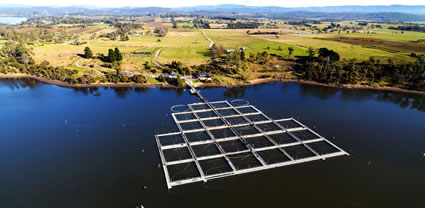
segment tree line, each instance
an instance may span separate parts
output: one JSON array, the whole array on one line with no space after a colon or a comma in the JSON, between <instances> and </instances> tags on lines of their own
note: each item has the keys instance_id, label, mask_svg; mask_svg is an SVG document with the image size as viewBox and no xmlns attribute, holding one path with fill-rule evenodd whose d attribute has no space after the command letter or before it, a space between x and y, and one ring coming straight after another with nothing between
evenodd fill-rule
<instances>
[{"instance_id":1,"label":"tree line","mask_svg":"<svg viewBox=\"0 0 425 208\"><path fill-rule=\"evenodd\" d=\"M105 76L97 76L95 70L89 70L81 76L77 70L71 70L64 67L58 67L50 66L49 62L45 61L39 64L36 64L32 57L32 50L22 43L13 42L9 42L4 45L0 51L0 73L6 74L11 73L22 73L44 78L51 80L56 80L72 84L91 84L97 82L104 83L109 82L116 83L120 82L129 83L145 83L146 79L143 75L137 74L130 76L123 74L119 69L114 73L106 73ZM122 60L122 56L117 47L115 50L109 49L108 60L116 62ZM85 50L85 57L94 57L91 49L87 47Z\"/></svg>"},{"instance_id":2,"label":"tree line","mask_svg":"<svg viewBox=\"0 0 425 208\"><path fill-rule=\"evenodd\" d=\"M395 64L391 58L384 62L379 59L374 59L372 56L369 60L360 62L354 59L349 60L339 61L339 55L331 50L322 47L319 51L319 56L315 57L313 53L308 57L301 60L301 65L297 66L297 71L300 72L299 78L302 79L315 81L323 83L340 84L352 84L375 85L386 85L399 88L419 90L425 90L425 60L424 56L420 56L416 57L416 61L412 63L402 64Z\"/></svg>"},{"instance_id":3,"label":"tree line","mask_svg":"<svg viewBox=\"0 0 425 208\"><path fill-rule=\"evenodd\" d=\"M409 24L405 25L401 25L397 26L398 27L392 26L388 27L388 29L396 30L407 31L424 32L425 32L425 26L421 26L416 24Z\"/></svg>"}]
</instances>

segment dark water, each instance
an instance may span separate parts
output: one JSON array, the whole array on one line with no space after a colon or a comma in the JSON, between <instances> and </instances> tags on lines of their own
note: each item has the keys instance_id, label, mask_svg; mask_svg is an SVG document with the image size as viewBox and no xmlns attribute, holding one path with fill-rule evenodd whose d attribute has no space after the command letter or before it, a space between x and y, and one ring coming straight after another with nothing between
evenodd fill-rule
<instances>
[{"instance_id":1,"label":"dark water","mask_svg":"<svg viewBox=\"0 0 425 208\"><path fill-rule=\"evenodd\" d=\"M80 208L107 207L133 208L142 203L146 207L347 207L425 207L425 97L406 94L359 90L345 90L298 84L276 83L229 89L220 88L202 90L202 94L210 100L244 98L274 118L295 117L350 153L350 157L341 157L210 181L205 184L201 183L186 185L167 190L162 169L158 168L159 157L153 135L158 132L162 133L177 130L169 114L171 105L192 103L199 100L186 92L156 88L146 89L89 89L77 90L42 84L27 80L18 81L2 80L0 84L0 208L54 208L61 207Z\"/></svg>"}]
</instances>

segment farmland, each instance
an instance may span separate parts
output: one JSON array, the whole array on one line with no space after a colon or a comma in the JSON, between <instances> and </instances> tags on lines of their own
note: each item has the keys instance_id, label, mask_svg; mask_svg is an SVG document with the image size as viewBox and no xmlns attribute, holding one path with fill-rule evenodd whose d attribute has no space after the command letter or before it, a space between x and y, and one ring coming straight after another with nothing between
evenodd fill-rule
<instances>
[{"instance_id":1,"label":"farmland","mask_svg":"<svg viewBox=\"0 0 425 208\"><path fill-rule=\"evenodd\" d=\"M423 41L425 37L424 33L414 32L406 32L402 34L387 29L389 25L385 25L382 29L374 28L369 34L365 32L349 33L334 33L309 34L309 29L305 27L296 27L280 23L276 29L258 29L263 32L277 32L279 35L247 35L247 29L208 29L204 31L215 43L231 50L245 48L247 54L253 54L265 51L271 54L276 54L283 57L288 57L288 47L294 48L293 56L305 56L309 47L316 49L324 46L339 53L342 59L366 60L370 57L385 59L392 58L398 62L408 62L413 60L408 54L415 53L421 54L425 52ZM158 58L158 62L166 64L174 60L179 61L188 66L197 65L207 62L210 57L208 47L209 41L205 39L199 29L194 29L191 21L181 22L188 19L180 18L176 29L170 27L165 37L157 37L153 35L144 35L159 25L165 26L169 25L168 20L160 19L151 24L145 24L144 30L137 30L126 42L98 38L92 39L93 33L98 35L114 31L113 26L106 24L98 24L90 28L76 28L78 25L66 24L58 25L59 30L64 30L86 44L81 45L61 44L45 44L34 47L35 61L40 62L46 60L53 65L62 66L72 66L79 57L85 47L90 47L94 54L102 53L106 54L108 49L117 47L124 53L130 53L138 51L152 52L160 48L164 48ZM151 60L153 56L141 58L125 58L123 67L128 70L138 68L145 62ZM324 27L330 23L323 23L314 26ZM341 22L340 25L349 25L349 22ZM23 32L30 28L22 28ZM99 65L97 61L93 61L95 65Z\"/></svg>"},{"instance_id":2,"label":"farmland","mask_svg":"<svg viewBox=\"0 0 425 208\"><path fill-rule=\"evenodd\" d=\"M331 22L305 22L274 20L257 20L241 19L235 20L183 17L143 17L114 19L103 22L101 18L79 17L72 23L68 22L48 25L44 30L29 24L22 24L15 29L20 34L37 34L41 38L28 44L36 64L44 64L76 71L81 75L101 77L118 72L128 72L146 75L168 73L194 74L200 71L216 71L214 81L221 84L242 82L262 78L284 78L300 76L300 73L293 73L293 68L298 60L318 53L322 47L337 53L342 66L347 62L359 64L372 59L386 64L390 58L396 64L413 63L417 58L425 54L425 33L409 31L397 31L390 28L403 23L367 23L351 21ZM108 61L111 50L119 50L123 57L118 64ZM214 42L217 55L209 47L210 43L201 30ZM156 62L166 68L159 67L153 64L154 55L160 50ZM87 18L95 23L80 23L78 18ZM84 52L89 47L92 57L85 57ZM3 38L0 44L8 42Z\"/></svg>"}]
</instances>

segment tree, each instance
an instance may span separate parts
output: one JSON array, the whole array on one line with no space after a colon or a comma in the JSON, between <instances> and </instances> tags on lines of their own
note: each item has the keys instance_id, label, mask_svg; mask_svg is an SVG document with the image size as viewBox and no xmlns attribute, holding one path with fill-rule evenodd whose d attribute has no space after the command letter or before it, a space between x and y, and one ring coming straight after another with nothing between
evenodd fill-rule
<instances>
[{"instance_id":1,"label":"tree","mask_svg":"<svg viewBox=\"0 0 425 208\"><path fill-rule=\"evenodd\" d=\"M115 52L114 50L116 61L122 61L123 57L118 48L115 48Z\"/></svg>"},{"instance_id":2,"label":"tree","mask_svg":"<svg viewBox=\"0 0 425 208\"><path fill-rule=\"evenodd\" d=\"M121 35L120 37L120 41L129 41L129 36L127 35Z\"/></svg>"},{"instance_id":3,"label":"tree","mask_svg":"<svg viewBox=\"0 0 425 208\"><path fill-rule=\"evenodd\" d=\"M151 68L151 66L147 60L144 64L144 68L147 70L150 70Z\"/></svg>"},{"instance_id":4,"label":"tree","mask_svg":"<svg viewBox=\"0 0 425 208\"><path fill-rule=\"evenodd\" d=\"M242 50L240 53L240 60L245 61L245 52Z\"/></svg>"},{"instance_id":5,"label":"tree","mask_svg":"<svg viewBox=\"0 0 425 208\"><path fill-rule=\"evenodd\" d=\"M177 79L176 82L177 80L177 84L179 87L183 87L185 84L184 80L182 79L180 75L177 75Z\"/></svg>"},{"instance_id":6,"label":"tree","mask_svg":"<svg viewBox=\"0 0 425 208\"><path fill-rule=\"evenodd\" d=\"M6 57L15 59L18 63L23 64L29 64L34 63L34 61L31 56L33 55L31 48L26 47L26 45L22 43L19 43L9 42L5 44L0 52L0 57Z\"/></svg>"},{"instance_id":7,"label":"tree","mask_svg":"<svg viewBox=\"0 0 425 208\"><path fill-rule=\"evenodd\" d=\"M89 47L85 47L84 52L84 56L87 58L92 58L93 57L93 53L91 49Z\"/></svg>"},{"instance_id":8,"label":"tree","mask_svg":"<svg viewBox=\"0 0 425 208\"><path fill-rule=\"evenodd\" d=\"M213 58L217 58L226 53L226 51L223 46L214 44L211 49L211 55Z\"/></svg>"},{"instance_id":9,"label":"tree","mask_svg":"<svg viewBox=\"0 0 425 208\"><path fill-rule=\"evenodd\" d=\"M332 63L340 60L340 58L339 54L332 50L330 50L326 48L320 48L318 52L319 56L319 58L326 59L330 59L328 60Z\"/></svg>"},{"instance_id":10,"label":"tree","mask_svg":"<svg viewBox=\"0 0 425 208\"><path fill-rule=\"evenodd\" d=\"M108 54L108 62L112 63L116 61L116 54L114 50L113 49L109 49Z\"/></svg>"},{"instance_id":11,"label":"tree","mask_svg":"<svg viewBox=\"0 0 425 208\"><path fill-rule=\"evenodd\" d=\"M315 53L316 53L314 49L310 47L309 48L307 52L309 55L309 57L314 57Z\"/></svg>"},{"instance_id":12,"label":"tree","mask_svg":"<svg viewBox=\"0 0 425 208\"><path fill-rule=\"evenodd\" d=\"M292 47L288 47L288 55L289 53L288 57L292 57L291 56L294 50Z\"/></svg>"}]
</instances>

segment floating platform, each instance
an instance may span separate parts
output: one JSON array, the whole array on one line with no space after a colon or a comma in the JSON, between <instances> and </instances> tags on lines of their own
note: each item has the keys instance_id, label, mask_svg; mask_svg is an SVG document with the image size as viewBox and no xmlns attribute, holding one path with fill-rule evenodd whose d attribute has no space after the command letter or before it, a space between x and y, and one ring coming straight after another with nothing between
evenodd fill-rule
<instances>
[{"instance_id":1,"label":"floating platform","mask_svg":"<svg viewBox=\"0 0 425 208\"><path fill-rule=\"evenodd\" d=\"M203 102L180 106L180 111L174 110L172 116L180 132L155 135L156 140L165 175L166 182L169 189L175 186L197 182L205 182L209 180L268 169L335 157L349 154L325 138L293 118L273 120L255 107L248 103L223 101L209 102L196 91Z\"/></svg>"}]
</instances>

